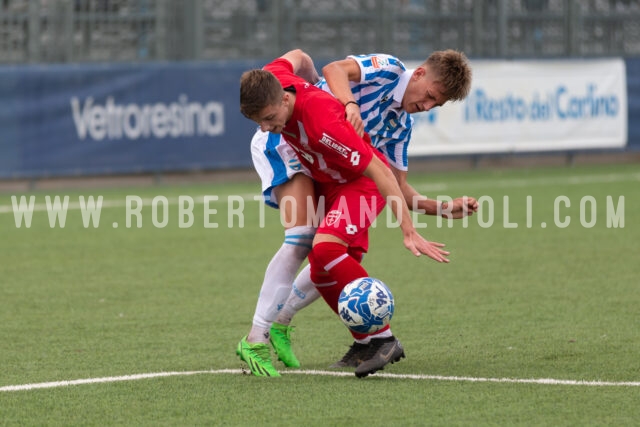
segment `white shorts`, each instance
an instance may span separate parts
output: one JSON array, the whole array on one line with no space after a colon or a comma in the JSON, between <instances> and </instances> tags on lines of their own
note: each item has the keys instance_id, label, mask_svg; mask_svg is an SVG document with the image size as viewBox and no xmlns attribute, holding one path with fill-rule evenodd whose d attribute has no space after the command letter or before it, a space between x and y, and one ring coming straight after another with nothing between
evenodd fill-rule
<instances>
[{"instance_id":1,"label":"white shorts","mask_svg":"<svg viewBox=\"0 0 640 427\"><path fill-rule=\"evenodd\" d=\"M264 202L268 205L277 209L278 205L277 201L272 193L274 188L290 180L292 176L298 173L303 173L308 176L311 176L307 168L301 164L294 150L278 135L267 132L262 132L259 128L254 135L251 142L251 151L254 167L260 177L262 184L262 191Z\"/></svg>"}]
</instances>

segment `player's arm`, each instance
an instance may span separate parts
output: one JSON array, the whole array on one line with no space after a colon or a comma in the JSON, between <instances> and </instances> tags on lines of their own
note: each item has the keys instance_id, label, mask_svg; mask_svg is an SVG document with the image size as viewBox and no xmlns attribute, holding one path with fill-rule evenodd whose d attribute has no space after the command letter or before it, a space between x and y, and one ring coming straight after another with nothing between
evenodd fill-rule
<instances>
[{"instance_id":1,"label":"player's arm","mask_svg":"<svg viewBox=\"0 0 640 427\"><path fill-rule=\"evenodd\" d=\"M347 58L342 60L332 62L323 67L322 72L325 79L332 93L345 107L346 118L352 125L361 138L364 131L364 124L361 117L360 108L352 94L349 82L361 82L361 69L355 59L351 58Z\"/></svg>"},{"instance_id":2,"label":"player's arm","mask_svg":"<svg viewBox=\"0 0 640 427\"><path fill-rule=\"evenodd\" d=\"M284 54L280 57L287 60L293 65L293 73L313 84L317 83L320 79L311 57L303 51L299 49L295 49Z\"/></svg>"},{"instance_id":3,"label":"player's arm","mask_svg":"<svg viewBox=\"0 0 640 427\"><path fill-rule=\"evenodd\" d=\"M403 171L396 168L392 164L391 169L397 181L404 198L409 208L415 211L423 212L428 215L437 215L452 219L459 219L478 211L478 204L475 198L465 196L454 199L450 202L440 202L422 195L415 190L407 181L407 171Z\"/></svg>"},{"instance_id":4,"label":"player's arm","mask_svg":"<svg viewBox=\"0 0 640 427\"><path fill-rule=\"evenodd\" d=\"M374 155L363 174L375 182L380 192L385 198L394 215L399 223L404 237L404 246L417 256L424 254L439 262L450 262L446 257L450 253L442 249L443 244L425 240L416 230L413 224L410 213L399 186L392 172L379 158Z\"/></svg>"}]
</instances>

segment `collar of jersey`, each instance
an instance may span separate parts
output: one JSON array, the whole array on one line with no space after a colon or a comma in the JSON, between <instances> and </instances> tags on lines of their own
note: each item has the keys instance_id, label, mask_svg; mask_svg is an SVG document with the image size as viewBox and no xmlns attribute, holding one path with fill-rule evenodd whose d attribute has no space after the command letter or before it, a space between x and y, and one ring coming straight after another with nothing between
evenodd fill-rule
<instances>
[{"instance_id":1,"label":"collar of jersey","mask_svg":"<svg viewBox=\"0 0 640 427\"><path fill-rule=\"evenodd\" d=\"M391 108L400 108L402 104L402 100L406 91L409 82L415 70L411 69L406 71L399 76L398 83L391 93L393 101Z\"/></svg>"}]
</instances>

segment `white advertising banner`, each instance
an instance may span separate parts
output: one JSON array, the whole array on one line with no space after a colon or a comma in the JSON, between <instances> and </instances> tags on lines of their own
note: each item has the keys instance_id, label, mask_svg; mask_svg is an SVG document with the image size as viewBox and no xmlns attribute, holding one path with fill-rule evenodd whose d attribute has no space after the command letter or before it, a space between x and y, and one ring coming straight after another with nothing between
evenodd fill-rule
<instances>
[{"instance_id":1,"label":"white advertising banner","mask_svg":"<svg viewBox=\"0 0 640 427\"><path fill-rule=\"evenodd\" d=\"M408 152L410 156L502 152L519 152L624 147L627 143L627 92L624 60L620 59L603 60L521 61L472 61L473 81L469 96L462 102L451 102L425 113L413 114L414 126ZM416 68L419 62L405 63L408 68Z\"/></svg>"}]
</instances>

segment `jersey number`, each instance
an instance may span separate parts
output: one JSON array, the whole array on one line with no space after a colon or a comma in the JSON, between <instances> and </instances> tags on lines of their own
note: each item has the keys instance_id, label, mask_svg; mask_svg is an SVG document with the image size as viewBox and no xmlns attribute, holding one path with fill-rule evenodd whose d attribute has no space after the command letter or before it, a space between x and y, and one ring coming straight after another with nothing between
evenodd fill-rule
<instances>
[{"instance_id":1,"label":"jersey number","mask_svg":"<svg viewBox=\"0 0 640 427\"><path fill-rule=\"evenodd\" d=\"M351 162L353 166L357 166L359 164L360 160L360 156L358 152L356 151L355 151L351 153L351 157L350 162Z\"/></svg>"}]
</instances>

